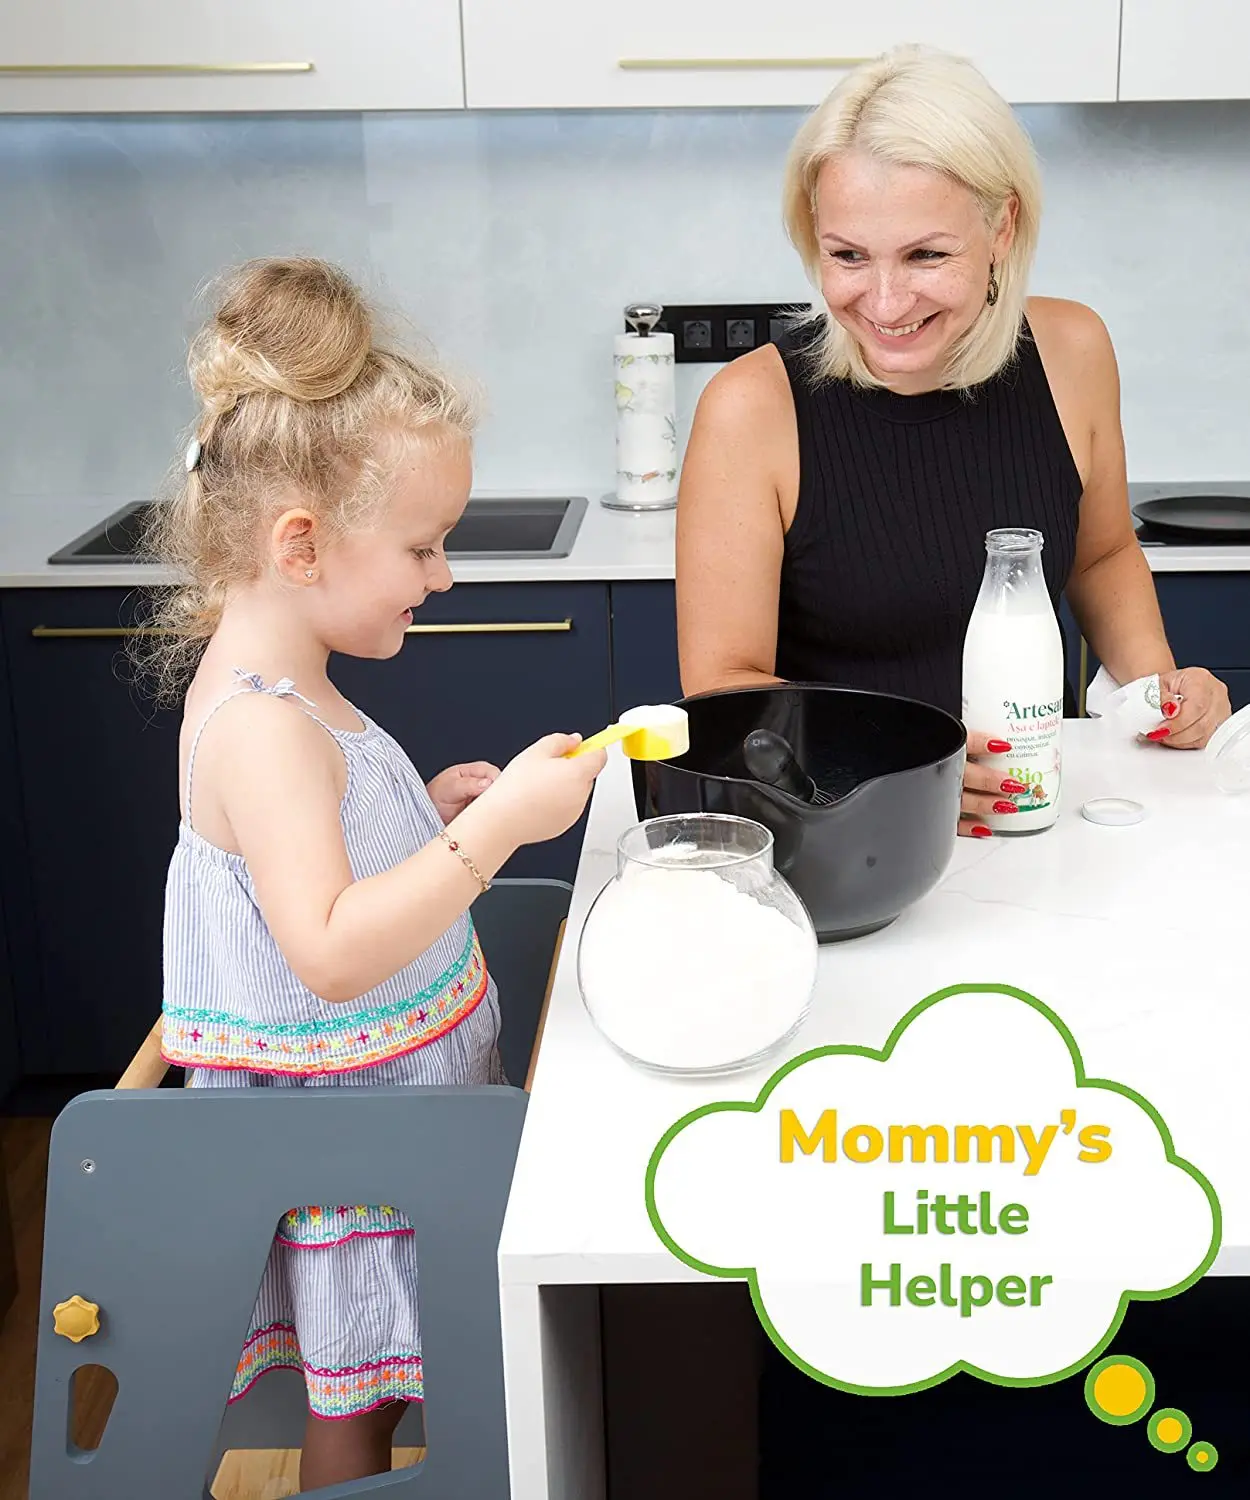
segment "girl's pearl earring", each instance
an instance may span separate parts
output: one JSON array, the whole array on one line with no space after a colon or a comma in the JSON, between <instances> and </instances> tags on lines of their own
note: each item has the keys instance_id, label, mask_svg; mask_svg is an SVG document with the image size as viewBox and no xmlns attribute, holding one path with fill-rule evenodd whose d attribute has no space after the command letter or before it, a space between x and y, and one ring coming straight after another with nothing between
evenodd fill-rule
<instances>
[{"instance_id":1,"label":"girl's pearl earring","mask_svg":"<svg viewBox=\"0 0 1250 1500\"><path fill-rule=\"evenodd\" d=\"M315 570L309 569L305 571L305 577L310 580L314 579L315 575Z\"/></svg>"}]
</instances>

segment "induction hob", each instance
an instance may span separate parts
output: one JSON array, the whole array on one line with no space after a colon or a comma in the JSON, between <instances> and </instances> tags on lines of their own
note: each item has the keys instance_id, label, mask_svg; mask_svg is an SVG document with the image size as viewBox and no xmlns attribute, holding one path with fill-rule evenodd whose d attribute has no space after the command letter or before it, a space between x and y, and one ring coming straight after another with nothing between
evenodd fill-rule
<instances>
[{"instance_id":1,"label":"induction hob","mask_svg":"<svg viewBox=\"0 0 1250 1500\"><path fill-rule=\"evenodd\" d=\"M1149 499L1205 495L1227 495L1250 499L1250 481L1207 481L1154 483L1130 482L1128 487L1130 508ZM1185 539L1158 530L1134 514L1135 530L1141 546L1173 548L1247 546L1246 537L1239 535L1224 536L1217 532Z\"/></svg>"}]
</instances>

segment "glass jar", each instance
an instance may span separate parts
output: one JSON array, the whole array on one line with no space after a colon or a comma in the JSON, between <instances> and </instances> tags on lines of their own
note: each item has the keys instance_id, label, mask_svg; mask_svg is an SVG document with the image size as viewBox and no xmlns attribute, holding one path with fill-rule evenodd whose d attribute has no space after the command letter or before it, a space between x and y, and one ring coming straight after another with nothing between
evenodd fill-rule
<instances>
[{"instance_id":1,"label":"glass jar","mask_svg":"<svg viewBox=\"0 0 1250 1500\"><path fill-rule=\"evenodd\" d=\"M628 829L617 842L617 873L594 901L580 937L577 964L579 987L590 1018L607 1041L632 1062L661 1073L699 1075L729 1072L759 1063L793 1036L806 1017L816 979L818 946L812 922L801 900L774 867L772 834L758 822L725 814L693 813L654 818Z\"/></svg>"},{"instance_id":2,"label":"glass jar","mask_svg":"<svg viewBox=\"0 0 1250 1500\"><path fill-rule=\"evenodd\" d=\"M1235 713L1217 729L1208 742L1205 753L1211 766L1214 783L1221 791L1231 794L1250 792L1250 704Z\"/></svg>"}]
</instances>

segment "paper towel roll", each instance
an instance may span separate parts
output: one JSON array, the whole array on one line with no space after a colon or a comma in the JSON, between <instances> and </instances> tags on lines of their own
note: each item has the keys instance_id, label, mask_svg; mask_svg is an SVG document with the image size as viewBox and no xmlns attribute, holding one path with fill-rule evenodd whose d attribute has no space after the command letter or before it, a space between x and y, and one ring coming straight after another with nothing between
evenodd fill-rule
<instances>
[{"instance_id":1,"label":"paper towel roll","mask_svg":"<svg viewBox=\"0 0 1250 1500\"><path fill-rule=\"evenodd\" d=\"M616 407L616 486L614 494L603 497L607 507L636 510L672 508L676 503L678 477L673 335L665 333L640 334L626 333L614 338L614 364Z\"/></svg>"},{"instance_id":2,"label":"paper towel roll","mask_svg":"<svg viewBox=\"0 0 1250 1500\"><path fill-rule=\"evenodd\" d=\"M1149 733L1162 725L1165 717L1162 712L1162 696L1158 674L1141 678L1122 686L1102 665L1086 691L1086 714L1090 719L1101 720L1106 727L1132 738Z\"/></svg>"}]
</instances>

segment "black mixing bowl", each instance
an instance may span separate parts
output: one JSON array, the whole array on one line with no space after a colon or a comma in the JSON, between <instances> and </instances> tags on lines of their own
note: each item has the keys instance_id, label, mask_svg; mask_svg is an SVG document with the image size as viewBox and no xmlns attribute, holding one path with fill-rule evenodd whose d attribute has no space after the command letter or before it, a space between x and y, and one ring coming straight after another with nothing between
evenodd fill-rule
<instances>
[{"instance_id":1,"label":"black mixing bowl","mask_svg":"<svg viewBox=\"0 0 1250 1500\"><path fill-rule=\"evenodd\" d=\"M634 762L635 801L641 818L696 811L727 813L755 820L774 833L776 866L806 905L821 942L856 937L884 927L937 885L954 851L967 739L963 724L943 711L915 700L825 685L788 684L702 694L679 701L689 715L690 747L685 755L667 762ZM758 730L783 737L818 795L814 802L757 779L747 768L743 741Z\"/></svg>"}]
</instances>

